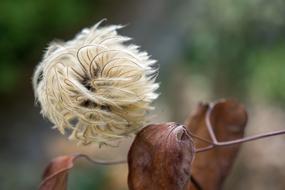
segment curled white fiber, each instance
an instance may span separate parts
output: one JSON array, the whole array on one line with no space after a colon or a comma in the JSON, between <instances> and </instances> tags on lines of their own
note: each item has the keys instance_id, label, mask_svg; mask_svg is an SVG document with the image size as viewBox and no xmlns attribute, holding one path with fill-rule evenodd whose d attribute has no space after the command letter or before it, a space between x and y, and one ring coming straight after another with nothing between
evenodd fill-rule
<instances>
[{"instance_id":1,"label":"curled white fiber","mask_svg":"<svg viewBox=\"0 0 285 190\"><path fill-rule=\"evenodd\" d=\"M42 114L49 119L62 134L69 130L71 139L75 140L82 144L88 144L94 142L100 144L110 144L111 141L116 140L134 133L144 126L147 111L151 109L151 102L158 97L156 91L159 86L155 81L158 71L156 65L156 61L150 59L147 53L138 51L138 46L125 44L130 38L118 35L117 30L122 26L113 26L100 27L98 22L96 25L90 28L82 30L74 39L66 42L54 42L50 44L42 60L36 68L33 78L33 83L36 99L40 103L42 110Z\"/></svg>"}]
</instances>

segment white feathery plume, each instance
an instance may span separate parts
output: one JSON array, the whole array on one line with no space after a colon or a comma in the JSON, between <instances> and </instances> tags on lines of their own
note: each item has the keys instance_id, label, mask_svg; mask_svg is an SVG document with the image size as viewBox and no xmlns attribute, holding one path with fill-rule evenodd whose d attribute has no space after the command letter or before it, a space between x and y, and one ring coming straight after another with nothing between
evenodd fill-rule
<instances>
[{"instance_id":1,"label":"white feathery plume","mask_svg":"<svg viewBox=\"0 0 285 190\"><path fill-rule=\"evenodd\" d=\"M144 126L146 119L146 114L151 108L150 103L159 96L155 91L160 87L155 81L158 71L155 61L149 58L148 53L138 51L138 46L123 44L131 39L117 34L117 30L123 27L115 25L99 27L101 21L92 27L84 29L72 40L65 42L52 42L49 46L42 60L36 68L33 78L33 85L36 99L40 104L42 109L41 113L50 120L63 135L66 130L70 130L70 139L76 140L81 144L88 144L94 142L100 145L105 144L111 144L111 141L116 140L134 133Z\"/></svg>"}]
</instances>

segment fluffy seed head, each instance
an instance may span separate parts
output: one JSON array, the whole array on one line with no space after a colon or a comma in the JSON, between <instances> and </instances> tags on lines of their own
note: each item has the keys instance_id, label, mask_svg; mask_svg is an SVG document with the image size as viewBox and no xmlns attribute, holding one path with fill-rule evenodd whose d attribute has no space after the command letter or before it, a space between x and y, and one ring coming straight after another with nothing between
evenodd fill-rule
<instances>
[{"instance_id":1,"label":"fluffy seed head","mask_svg":"<svg viewBox=\"0 0 285 190\"><path fill-rule=\"evenodd\" d=\"M150 105L153 100L158 96L155 92L159 85L155 81L158 71L156 65L156 61L150 59L147 53L138 51L138 46L124 44L131 39L117 34L116 30L122 27L115 25L100 27L98 22L95 26L83 30L72 40L65 42L52 42L49 46L42 60L36 68L33 78L33 84L36 100L40 103L42 110L42 114L49 119L62 134L69 130L69 138L76 140L82 144L88 144L94 142L100 144L110 144L112 141L134 133L145 124L145 117L148 110L153 109Z\"/></svg>"}]
</instances>

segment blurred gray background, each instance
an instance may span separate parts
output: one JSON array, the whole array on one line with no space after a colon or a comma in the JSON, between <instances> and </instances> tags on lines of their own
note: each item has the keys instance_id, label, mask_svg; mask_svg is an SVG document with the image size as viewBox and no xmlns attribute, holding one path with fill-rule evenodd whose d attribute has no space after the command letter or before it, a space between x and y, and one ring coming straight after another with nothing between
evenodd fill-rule
<instances>
[{"instance_id":1,"label":"blurred gray background","mask_svg":"<svg viewBox=\"0 0 285 190\"><path fill-rule=\"evenodd\" d=\"M39 107L34 106L34 99L31 84L31 76L36 65L40 60L49 41L56 39L69 40L84 27L91 26L105 17L109 20L103 24L127 24L120 33L132 37L133 41L159 61L161 69L159 79L161 96L155 103L157 109L154 112L153 122L164 121L176 121L182 123L199 101L212 101L220 98L234 97L245 104L249 112L250 121L247 130L247 135L285 128L285 1L281 0L178 0L146 0L142 1L90 0L51 0L47 1L29 0L1 0L0 5L0 141L0 189L20 189L25 190L36 189L40 181L41 174L48 161L56 156L74 152L86 152L97 158L125 158L130 142L124 142L118 149L106 148L99 150L95 147L78 147L50 127L53 125L41 117ZM238 190L242 189L261 190L273 189L278 190L285 190L285 137L281 136L260 141L244 144L234 168L225 185L224 190ZM86 162L79 162L71 174L69 184L70 190L81 189L106 189L127 190L127 166L94 166Z\"/></svg>"}]
</instances>

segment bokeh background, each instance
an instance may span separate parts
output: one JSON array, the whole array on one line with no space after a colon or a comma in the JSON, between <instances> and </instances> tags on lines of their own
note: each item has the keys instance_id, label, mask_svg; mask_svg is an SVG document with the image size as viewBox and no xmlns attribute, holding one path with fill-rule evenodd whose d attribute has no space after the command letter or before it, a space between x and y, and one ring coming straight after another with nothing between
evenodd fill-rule
<instances>
[{"instance_id":1,"label":"bokeh background","mask_svg":"<svg viewBox=\"0 0 285 190\"><path fill-rule=\"evenodd\" d=\"M40 181L42 171L50 159L59 155L75 152L86 152L96 158L109 159L120 159L125 158L131 139L116 148L78 147L51 128L52 124L41 117L39 108L34 105L33 91L31 85L31 77L36 64L40 61L44 51L50 41L56 39L68 40L84 27L92 25L103 18L109 19L103 24L126 24L127 28L121 29L121 33L134 38L133 42L141 46L143 50L147 50L160 64L160 98L155 103L157 108L152 122L171 121L183 122L199 101L211 101L221 98L234 97L245 104L248 110L250 119L247 130L247 135L285 128L285 0L178 0L148 0L140 1L128 0L124 1L112 0L60 0L41 1L37 0L0 0L0 148L0 189L18 189L25 190L36 189ZM261 190L273 189L278 190L285 189L285 137L281 136L260 141L244 144L236 163L225 185L224 190L238 190L242 189ZM127 165L97 167L81 160L71 173L69 184L71 190L107 189L126 190Z\"/></svg>"}]
</instances>

